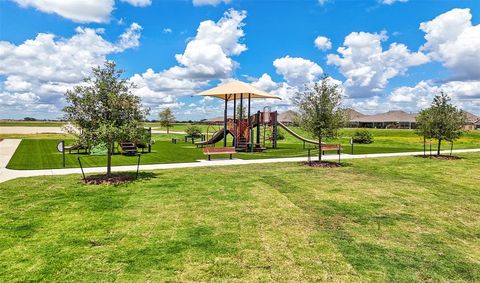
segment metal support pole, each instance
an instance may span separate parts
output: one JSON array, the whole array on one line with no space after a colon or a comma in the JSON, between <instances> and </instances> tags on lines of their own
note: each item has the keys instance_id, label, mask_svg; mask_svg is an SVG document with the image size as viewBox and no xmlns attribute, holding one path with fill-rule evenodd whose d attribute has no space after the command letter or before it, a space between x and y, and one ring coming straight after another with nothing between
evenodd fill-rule
<instances>
[{"instance_id":1,"label":"metal support pole","mask_svg":"<svg viewBox=\"0 0 480 283\"><path fill-rule=\"evenodd\" d=\"M243 94L240 94L240 107L239 111L240 111L239 115L238 130L238 136L241 136L243 133L243 126L242 128L243 122ZM238 146L238 142L237 140L237 144Z\"/></svg>"},{"instance_id":2,"label":"metal support pole","mask_svg":"<svg viewBox=\"0 0 480 283\"><path fill-rule=\"evenodd\" d=\"M453 142L452 140L451 145L450 156L452 156L453 150Z\"/></svg>"},{"instance_id":3,"label":"metal support pole","mask_svg":"<svg viewBox=\"0 0 480 283\"><path fill-rule=\"evenodd\" d=\"M85 175L81 161L79 156L78 155L77 159L79 163L83 177L85 183L87 183Z\"/></svg>"},{"instance_id":4,"label":"metal support pole","mask_svg":"<svg viewBox=\"0 0 480 283\"><path fill-rule=\"evenodd\" d=\"M236 94L234 94L233 117L234 135L233 142L235 149L237 146L237 124L236 107Z\"/></svg>"},{"instance_id":5,"label":"metal support pole","mask_svg":"<svg viewBox=\"0 0 480 283\"><path fill-rule=\"evenodd\" d=\"M224 96L225 101L224 112L224 130L223 128L224 132L224 147L226 147L227 143L226 136L227 120L227 108L228 104L227 95Z\"/></svg>"},{"instance_id":6,"label":"metal support pole","mask_svg":"<svg viewBox=\"0 0 480 283\"><path fill-rule=\"evenodd\" d=\"M278 117L278 113L276 110L274 113L274 127L273 134L274 138L273 136L274 141L273 144L274 144L273 148L276 149L277 147L277 137L278 125L277 121Z\"/></svg>"},{"instance_id":7,"label":"metal support pole","mask_svg":"<svg viewBox=\"0 0 480 283\"><path fill-rule=\"evenodd\" d=\"M249 92L248 97L248 123L249 139L250 147L250 151L253 152L253 132L251 120L250 114L251 116L251 95Z\"/></svg>"},{"instance_id":8,"label":"metal support pole","mask_svg":"<svg viewBox=\"0 0 480 283\"><path fill-rule=\"evenodd\" d=\"M148 152L151 153L151 144L152 130L151 132L152 128L150 127L149 127L149 139L148 148Z\"/></svg>"},{"instance_id":9,"label":"metal support pole","mask_svg":"<svg viewBox=\"0 0 480 283\"><path fill-rule=\"evenodd\" d=\"M260 111L257 111L256 123L257 123L256 140L256 142L259 146L260 144Z\"/></svg>"},{"instance_id":10,"label":"metal support pole","mask_svg":"<svg viewBox=\"0 0 480 283\"><path fill-rule=\"evenodd\" d=\"M62 139L61 143L62 159L62 163L64 169L65 167L65 141L63 140Z\"/></svg>"},{"instance_id":11,"label":"metal support pole","mask_svg":"<svg viewBox=\"0 0 480 283\"><path fill-rule=\"evenodd\" d=\"M311 148L308 148L308 162L310 166L311 164Z\"/></svg>"},{"instance_id":12,"label":"metal support pole","mask_svg":"<svg viewBox=\"0 0 480 283\"><path fill-rule=\"evenodd\" d=\"M136 179L138 179L139 172L139 168L140 162L141 154L138 154L137 168L136 175Z\"/></svg>"},{"instance_id":13,"label":"metal support pole","mask_svg":"<svg viewBox=\"0 0 480 283\"><path fill-rule=\"evenodd\" d=\"M240 122L241 124L241 120L243 119L243 94L240 94L240 107L239 112L240 110L239 116Z\"/></svg>"},{"instance_id":14,"label":"metal support pole","mask_svg":"<svg viewBox=\"0 0 480 283\"><path fill-rule=\"evenodd\" d=\"M426 139L424 135L423 144L424 158L426 155Z\"/></svg>"}]
</instances>

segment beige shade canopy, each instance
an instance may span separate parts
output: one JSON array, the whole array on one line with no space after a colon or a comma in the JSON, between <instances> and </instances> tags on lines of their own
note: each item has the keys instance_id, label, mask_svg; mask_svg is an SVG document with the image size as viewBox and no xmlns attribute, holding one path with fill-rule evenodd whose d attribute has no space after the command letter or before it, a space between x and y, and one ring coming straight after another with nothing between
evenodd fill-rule
<instances>
[{"instance_id":1,"label":"beige shade canopy","mask_svg":"<svg viewBox=\"0 0 480 283\"><path fill-rule=\"evenodd\" d=\"M220 98L226 100L240 99L242 97L239 95L243 94L243 98L248 98L249 94L251 98L266 98L281 99L279 96L272 95L253 86L247 83L235 80L218 86L208 90L202 92L197 96L208 96Z\"/></svg>"}]
</instances>

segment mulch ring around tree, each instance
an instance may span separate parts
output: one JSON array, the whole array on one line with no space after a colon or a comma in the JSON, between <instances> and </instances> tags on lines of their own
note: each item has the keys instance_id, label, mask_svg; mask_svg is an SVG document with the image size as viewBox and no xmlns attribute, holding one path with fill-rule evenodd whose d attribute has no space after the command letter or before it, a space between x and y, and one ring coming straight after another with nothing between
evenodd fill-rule
<instances>
[{"instance_id":1,"label":"mulch ring around tree","mask_svg":"<svg viewBox=\"0 0 480 283\"><path fill-rule=\"evenodd\" d=\"M444 160L458 160L463 158L457 156L443 155L431 155L431 156L427 154L428 155L416 155L416 157L425 158L435 159Z\"/></svg>"},{"instance_id":2,"label":"mulch ring around tree","mask_svg":"<svg viewBox=\"0 0 480 283\"><path fill-rule=\"evenodd\" d=\"M104 184L115 185L124 183L129 182L136 179L135 178L135 177L131 175L123 174L118 174L114 175L110 175L112 176L108 177L105 175L98 175L88 176L86 177L86 181L85 183L89 185L97 185Z\"/></svg>"},{"instance_id":3,"label":"mulch ring around tree","mask_svg":"<svg viewBox=\"0 0 480 283\"><path fill-rule=\"evenodd\" d=\"M305 162L304 163L305 166L315 167L332 168L342 167L343 165L337 162L325 161L314 161L308 162L309 161Z\"/></svg>"}]
</instances>

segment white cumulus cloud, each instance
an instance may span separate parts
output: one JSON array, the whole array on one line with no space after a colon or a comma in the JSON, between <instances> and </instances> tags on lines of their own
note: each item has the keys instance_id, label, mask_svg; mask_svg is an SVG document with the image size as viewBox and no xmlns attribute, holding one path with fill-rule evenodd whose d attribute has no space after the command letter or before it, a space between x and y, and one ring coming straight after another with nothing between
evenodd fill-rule
<instances>
[{"instance_id":1,"label":"white cumulus cloud","mask_svg":"<svg viewBox=\"0 0 480 283\"><path fill-rule=\"evenodd\" d=\"M470 9L454 9L438 16L434 19L420 24L420 29L425 32L426 43L422 46L422 50L426 52L433 59L442 62L444 66L452 70L456 79L480 79L480 48L480 25L472 25L472 17Z\"/></svg>"},{"instance_id":2,"label":"white cumulus cloud","mask_svg":"<svg viewBox=\"0 0 480 283\"><path fill-rule=\"evenodd\" d=\"M294 57L287 56L274 60L273 64L276 68L277 73L283 76L283 77L289 84L294 85L299 85L311 82L318 78L323 73L323 69L319 65L312 61L299 57Z\"/></svg>"},{"instance_id":3,"label":"white cumulus cloud","mask_svg":"<svg viewBox=\"0 0 480 283\"><path fill-rule=\"evenodd\" d=\"M53 13L74 21L82 23L92 22L99 23L108 22L112 11L114 7L114 0L61 0L63 1L55 0L12 0L22 7L33 7L40 11L47 13Z\"/></svg>"},{"instance_id":4,"label":"white cumulus cloud","mask_svg":"<svg viewBox=\"0 0 480 283\"><path fill-rule=\"evenodd\" d=\"M227 4L231 2L231 0L193 0L192 2L194 6L198 6L211 5L215 6L221 3L223 3Z\"/></svg>"},{"instance_id":5,"label":"white cumulus cloud","mask_svg":"<svg viewBox=\"0 0 480 283\"><path fill-rule=\"evenodd\" d=\"M388 98L388 102L397 106L397 108L405 109L411 111L418 111L423 108L427 107L431 104L433 97L443 91L449 95L454 103L463 109L472 111L478 113L478 107L480 104L480 81L453 81L441 83L436 83L431 80L423 80L413 86L405 86L397 88L393 91Z\"/></svg>"},{"instance_id":6,"label":"white cumulus cloud","mask_svg":"<svg viewBox=\"0 0 480 283\"><path fill-rule=\"evenodd\" d=\"M378 1L382 4L389 5L391 5L397 2L399 2L404 3L409 1L407 0L380 0Z\"/></svg>"},{"instance_id":7,"label":"white cumulus cloud","mask_svg":"<svg viewBox=\"0 0 480 283\"><path fill-rule=\"evenodd\" d=\"M329 38L328 38L324 36L318 36L314 41L315 46L320 50L327 50L332 48L332 44Z\"/></svg>"},{"instance_id":8,"label":"white cumulus cloud","mask_svg":"<svg viewBox=\"0 0 480 283\"><path fill-rule=\"evenodd\" d=\"M56 14L64 18L80 23L105 23L110 21L111 14L115 7L115 0L9 0L16 3L21 7L26 8L31 7L45 13ZM141 7L149 6L152 2L151 0L121 0L122 2L126 2L134 6Z\"/></svg>"},{"instance_id":9,"label":"white cumulus cloud","mask_svg":"<svg viewBox=\"0 0 480 283\"><path fill-rule=\"evenodd\" d=\"M202 87L206 86L211 80L228 79L238 65L231 57L238 55L247 50L246 44L241 43L241 39L245 36L243 29L246 12L231 9L225 13L221 19L216 22L209 20L201 22L198 27L196 36L188 42L183 53L174 56L179 64L156 73L152 68L147 70L141 74L135 74L131 79L139 88L134 92L141 97L146 104L152 107L172 99L176 99L180 96L192 95Z\"/></svg>"},{"instance_id":10,"label":"white cumulus cloud","mask_svg":"<svg viewBox=\"0 0 480 283\"><path fill-rule=\"evenodd\" d=\"M145 7L151 5L152 1L153 0L121 0L122 2L126 2L134 6L139 7Z\"/></svg>"},{"instance_id":11,"label":"white cumulus cloud","mask_svg":"<svg viewBox=\"0 0 480 283\"><path fill-rule=\"evenodd\" d=\"M41 109L51 111L57 106L61 106L64 92L76 84L81 82L85 77L89 75L92 67L103 64L109 54L121 52L126 49L138 46L141 26L134 23L121 35L116 43L105 40L102 36L104 29L96 29L77 27L75 35L69 38L61 38L49 33L39 33L34 39L30 39L18 45L5 41L0 41L0 74L6 78L0 84L0 91L3 91L4 100L0 104L0 109L6 106L5 97L20 98L24 94L32 93L39 99L34 100L40 105L50 105Z\"/></svg>"},{"instance_id":12,"label":"white cumulus cloud","mask_svg":"<svg viewBox=\"0 0 480 283\"><path fill-rule=\"evenodd\" d=\"M340 71L346 78L344 85L348 95L359 97L368 97L382 91L387 85L390 79L400 75L404 75L409 67L421 65L429 61L429 58L421 52L411 52L406 45L399 43L391 43L388 49L383 50L381 43L388 38L384 32L378 34L363 32L353 32L346 37L343 46L337 49L338 54L329 54L327 57L327 63L338 67Z\"/></svg>"}]
</instances>

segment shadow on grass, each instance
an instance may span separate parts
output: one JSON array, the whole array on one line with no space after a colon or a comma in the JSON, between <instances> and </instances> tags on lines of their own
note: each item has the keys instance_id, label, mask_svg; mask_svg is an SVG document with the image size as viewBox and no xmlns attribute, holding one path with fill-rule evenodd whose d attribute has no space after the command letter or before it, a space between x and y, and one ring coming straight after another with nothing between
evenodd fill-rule
<instances>
[{"instance_id":1,"label":"shadow on grass","mask_svg":"<svg viewBox=\"0 0 480 283\"><path fill-rule=\"evenodd\" d=\"M301 164L307 167L318 168L335 168L352 167L353 165L352 163L341 161L340 163L336 161L322 161L321 163L317 160L309 162L307 161L301 163Z\"/></svg>"}]
</instances>

